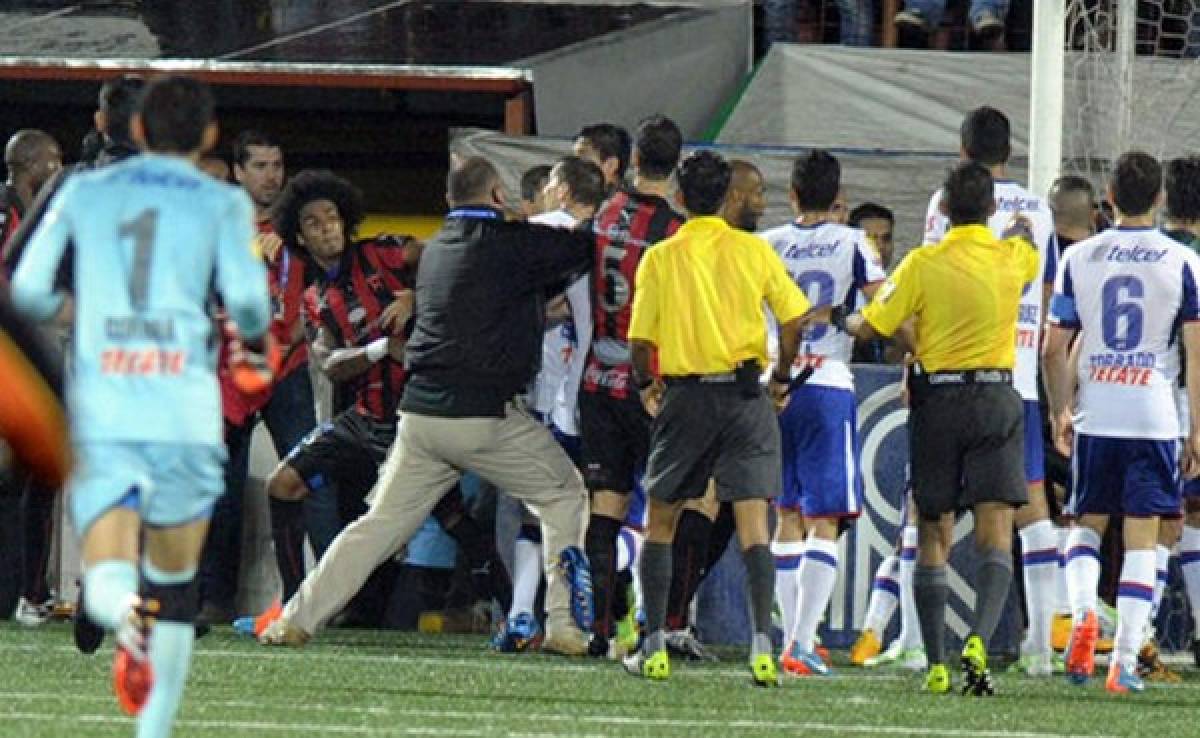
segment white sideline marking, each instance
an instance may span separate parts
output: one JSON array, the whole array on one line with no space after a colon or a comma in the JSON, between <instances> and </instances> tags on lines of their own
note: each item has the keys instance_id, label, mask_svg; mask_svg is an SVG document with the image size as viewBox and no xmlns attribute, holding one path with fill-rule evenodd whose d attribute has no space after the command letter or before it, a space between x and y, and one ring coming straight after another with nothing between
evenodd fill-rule
<instances>
[{"instance_id":1,"label":"white sideline marking","mask_svg":"<svg viewBox=\"0 0 1200 738\"><path fill-rule=\"evenodd\" d=\"M458 728L450 729L421 727L401 728L380 728L331 724L291 723L279 723L263 721L232 721L177 719L174 724L179 727L303 732L308 733L315 730L322 734L332 733L374 735L424 735L447 736L484 736L480 730ZM136 720L130 717L98 714L66 715L25 712L0 712L4 718L60 722L65 721L89 724L134 724Z\"/></svg>"},{"instance_id":2,"label":"white sideline marking","mask_svg":"<svg viewBox=\"0 0 1200 738\"><path fill-rule=\"evenodd\" d=\"M640 717L626 715L538 713L512 713L500 717L509 720L532 721L539 723L558 723L631 726L659 726L665 728L715 728L747 730L821 731L873 735L925 736L930 734L927 726L916 727L742 719L724 720ZM196 727L260 728L268 730L317 729L321 731L375 735L399 734L410 735L483 735L479 730L421 727L391 729L331 724L284 724L259 721L184 720L178 721L178 725ZM477 724L498 718L493 711L449 710L409 708L346 708L338 711L418 718L462 720ZM1018 731L957 729L937 729L936 735L958 738L1077 738L1071 735ZM0 710L0 717L44 720L73 719L83 722L134 722L131 718L95 714L71 716L51 715L40 713L6 713ZM110 697L30 692L0 692L0 698L45 698L110 702ZM296 709L294 703L261 700L257 702L207 701L198 703L209 707L238 706L262 708L265 704ZM510 738L558 738L565 735L575 738L591 738L574 732L568 734L509 732ZM311 709L329 709L322 706L310 705ZM610 734L590 734L596 738Z\"/></svg>"},{"instance_id":3,"label":"white sideline marking","mask_svg":"<svg viewBox=\"0 0 1200 738\"><path fill-rule=\"evenodd\" d=\"M511 671L561 672L568 673L602 673L606 664L619 668L615 662L578 663L578 664L522 660L520 656L480 654L486 658L474 659L443 657L322 652L316 655L311 651L274 647L262 647L256 650L237 650L205 649L201 647L194 652L197 657L211 656L242 659L316 659L346 662L387 664L416 664ZM682 669L672 676L688 679L697 678L744 679L748 681L748 672L741 666L728 668ZM0 644L0 652L9 651L34 652L54 651L65 653L77 653L76 648L69 646L46 647L33 644L8 644ZM912 679L911 675L891 673L853 673L853 679L865 681L892 681Z\"/></svg>"}]
</instances>

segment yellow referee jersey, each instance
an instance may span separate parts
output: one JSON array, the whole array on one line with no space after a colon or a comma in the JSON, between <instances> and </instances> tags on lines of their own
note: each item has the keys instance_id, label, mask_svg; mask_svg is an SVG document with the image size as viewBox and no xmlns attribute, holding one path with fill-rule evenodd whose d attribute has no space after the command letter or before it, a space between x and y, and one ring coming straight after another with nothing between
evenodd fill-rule
<instances>
[{"instance_id":1,"label":"yellow referee jersey","mask_svg":"<svg viewBox=\"0 0 1200 738\"><path fill-rule=\"evenodd\" d=\"M916 358L927 371L949 371L985 368L1011 369L1015 362L1015 338L1019 301L1024 288L1039 272L1039 254L1025 238L997 239L986 225L952 227L940 243L911 250L862 314L880 335L891 336L908 317L915 316Z\"/></svg>"},{"instance_id":2,"label":"yellow referee jersey","mask_svg":"<svg viewBox=\"0 0 1200 738\"><path fill-rule=\"evenodd\" d=\"M709 216L691 219L673 235L645 252L637 272L629 339L646 341L657 346L659 370L663 376L730 373L741 362L754 359L767 366L767 339L764 300L781 325L804 315L812 305L795 285L777 254L763 238L730 227L722 218Z\"/></svg>"}]
</instances>

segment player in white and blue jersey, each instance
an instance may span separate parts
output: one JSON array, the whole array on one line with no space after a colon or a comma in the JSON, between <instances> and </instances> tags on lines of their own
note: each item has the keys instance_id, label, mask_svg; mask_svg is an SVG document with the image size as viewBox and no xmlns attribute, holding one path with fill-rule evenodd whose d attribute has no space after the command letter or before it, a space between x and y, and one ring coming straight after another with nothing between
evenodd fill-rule
<instances>
[{"instance_id":1,"label":"player in white and blue jersey","mask_svg":"<svg viewBox=\"0 0 1200 738\"><path fill-rule=\"evenodd\" d=\"M987 166L993 175L996 209L987 224L999 238L1018 213L1026 218L1041 257L1043 280L1027 285L1020 302L1017 328L1014 385L1025 403L1024 460L1029 503L1015 511L1014 524L1021 540L1023 580L1029 623L1018 666L1031 676L1050 676L1053 670L1052 625L1055 609L1056 582L1059 575L1058 533L1050 520L1045 490L1043 426L1038 401L1038 360L1044 306L1049 297L1057 264L1057 251L1053 246L1053 218L1045 198L1032 194L1008 176L1007 165L1011 152L1010 122L1001 111L985 106L969 112L960 127L961 157ZM941 191L932 196L926 216L924 243L940 243L949 223L940 211Z\"/></svg>"},{"instance_id":2,"label":"player in white and blue jersey","mask_svg":"<svg viewBox=\"0 0 1200 738\"><path fill-rule=\"evenodd\" d=\"M270 319L265 268L253 251L252 205L240 190L213 180L193 166L196 158L216 141L212 94L199 82L181 77L163 77L147 85L132 130L149 152L104 169L72 176L53 200L15 274L12 289L14 301L31 316L48 321L63 312L67 297L55 287L55 275L68 242L73 242L74 342L68 400L78 467L68 489L74 526L82 535L86 611L95 622L118 633L113 682L122 708L138 715L138 736L167 736L184 689L192 645L197 604L193 580L212 505L222 491L224 453L211 305L214 287L242 337L262 337ZM240 352L239 374L267 381L266 371L251 371L247 349ZM145 596L140 598L138 561Z\"/></svg>"},{"instance_id":3,"label":"player in white and blue jersey","mask_svg":"<svg viewBox=\"0 0 1200 738\"><path fill-rule=\"evenodd\" d=\"M863 494L858 455L856 405L852 372L849 367L854 338L824 322L805 330L792 376L811 371L808 381L792 390L786 409L780 415L783 455L783 492L778 501L779 521L773 547L777 565L777 597L784 615L785 648L781 663L785 670L798 675L827 675L830 670L815 652L816 628L829 602L837 576L838 556L837 538L842 524L861 514ZM816 306L853 305L860 294L870 298L886 277L862 231L835 223L833 211L841 190L839 162L826 151L815 150L795 161L791 178L791 200L798 219L761 234L779 254L793 279Z\"/></svg>"},{"instance_id":4,"label":"player in white and blue jersey","mask_svg":"<svg viewBox=\"0 0 1200 738\"><path fill-rule=\"evenodd\" d=\"M1178 344L1182 339L1188 367L1187 394L1192 407L1200 396L1200 305L1197 292L1200 257L1154 227L1156 212L1161 203L1162 171L1158 161L1146 154L1135 151L1119 157L1108 190L1119 214L1116 227L1070 247L1058 269L1044 356L1056 446L1072 457L1072 504L1077 523L1068 538L1067 579L1074 624L1066 658L1068 673L1076 683L1086 681L1094 669L1094 650L1098 635L1096 603L1100 567L1099 546L1110 516L1123 515L1124 557L1117 594L1118 626L1106 687L1111 692L1141 691L1144 687L1135 663L1151 608L1156 576L1155 546L1162 516L1178 514L1181 502L1178 438L1185 435L1184 469L1192 472L1200 442L1195 419L1186 433L1180 430L1173 391L1181 369ZM1079 334L1079 358L1074 373L1069 366L1068 345Z\"/></svg>"},{"instance_id":5,"label":"player in white and blue jersey","mask_svg":"<svg viewBox=\"0 0 1200 738\"><path fill-rule=\"evenodd\" d=\"M583 275L568 285L563 293L552 297L547 301L548 326L543 337L542 365L530 391L533 411L547 425L572 460L579 464L580 444L577 399L592 335L592 320L589 275ZM533 609L543 570L540 528L536 519L527 509L523 509L523 518L514 549L512 603L504 623L492 640L493 647L504 652L522 651L537 645L541 639L541 628ZM550 170L541 199L553 209L530 217L529 222L569 229L591 217L607 195L603 172L589 160L568 156L557 162Z\"/></svg>"}]
</instances>

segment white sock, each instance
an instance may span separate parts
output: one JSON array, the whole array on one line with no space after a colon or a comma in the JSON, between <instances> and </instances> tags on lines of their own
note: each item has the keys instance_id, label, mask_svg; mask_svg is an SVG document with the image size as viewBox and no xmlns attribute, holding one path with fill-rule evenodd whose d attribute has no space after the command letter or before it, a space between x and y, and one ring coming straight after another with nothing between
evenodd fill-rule
<instances>
[{"instance_id":1,"label":"white sock","mask_svg":"<svg viewBox=\"0 0 1200 738\"><path fill-rule=\"evenodd\" d=\"M617 570L622 571L628 569L632 576L632 588L634 596L634 613L642 607L642 599L640 582L639 563L644 537L643 533L629 527L622 527L617 540L618 561Z\"/></svg>"},{"instance_id":2,"label":"white sock","mask_svg":"<svg viewBox=\"0 0 1200 738\"><path fill-rule=\"evenodd\" d=\"M1066 554L1070 527L1056 527L1057 547L1059 556L1055 590L1056 594L1055 612L1059 614L1069 614L1071 610L1067 588L1066 567Z\"/></svg>"},{"instance_id":3,"label":"white sock","mask_svg":"<svg viewBox=\"0 0 1200 738\"><path fill-rule=\"evenodd\" d=\"M903 649L922 648L923 643L913 590L913 577L916 565L917 543L917 528L913 525L907 525L903 528L900 563L901 607L901 631L898 639Z\"/></svg>"},{"instance_id":4,"label":"white sock","mask_svg":"<svg viewBox=\"0 0 1200 738\"><path fill-rule=\"evenodd\" d=\"M1149 616L1148 633L1152 633L1153 626L1160 608L1167 581L1170 549L1160 544L1155 547L1156 576L1153 591L1152 608Z\"/></svg>"},{"instance_id":5,"label":"white sock","mask_svg":"<svg viewBox=\"0 0 1200 738\"><path fill-rule=\"evenodd\" d=\"M1147 621L1151 611L1156 570L1156 555L1154 549L1126 550L1117 594L1118 621L1114 657L1118 662L1131 669L1135 666L1137 655L1142 645Z\"/></svg>"},{"instance_id":6,"label":"white sock","mask_svg":"<svg viewBox=\"0 0 1200 738\"><path fill-rule=\"evenodd\" d=\"M1071 531L1068 541L1066 571L1069 601L1072 614L1077 622L1084 612L1095 609L1101 565L1099 553L1102 538L1092 529L1077 525Z\"/></svg>"},{"instance_id":7,"label":"white sock","mask_svg":"<svg viewBox=\"0 0 1200 738\"><path fill-rule=\"evenodd\" d=\"M1182 572L1186 591L1194 621L1200 622L1200 528L1185 525L1179 547ZM1200 625L1196 631L1200 635ZM1192 635L1195 639L1197 634Z\"/></svg>"},{"instance_id":8,"label":"white sock","mask_svg":"<svg viewBox=\"0 0 1200 738\"><path fill-rule=\"evenodd\" d=\"M804 557L799 570L799 595L796 606L797 610L795 628L791 638L801 652L810 652L814 650L817 628L827 608L837 578L838 546L836 541L829 541L810 535L805 545Z\"/></svg>"},{"instance_id":9,"label":"white sock","mask_svg":"<svg viewBox=\"0 0 1200 738\"><path fill-rule=\"evenodd\" d=\"M776 572L775 588L776 600L781 612L783 620L781 626L783 630L786 649L795 627L796 605L799 594L799 571L803 557L805 544L799 540L791 542L775 542L771 544L771 550L775 560Z\"/></svg>"},{"instance_id":10,"label":"white sock","mask_svg":"<svg viewBox=\"0 0 1200 738\"><path fill-rule=\"evenodd\" d=\"M513 596L512 603L508 616L511 619L522 613L533 614L537 593L542 577L542 544L520 536L515 541L512 578L513 586Z\"/></svg>"},{"instance_id":11,"label":"white sock","mask_svg":"<svg viewBox=\"0 0 1200 738\"><path fill-rule=\"evenodd\" d=\"M872 631L881 639L898 605L900 592L898 577L899 557L890 554L882 560L875 576L867 608L863 629Z\"/></svg>"},{"instance_id":12,"label":"white sock","mask_svg":"<svg viewBox=\"0 0 1200 738\"><path fill-rule=\"evenodd\" d=\"M1019 532L1022 548L1022 570L1029 625L1024 651L1031 654L1052 654L1051 623L1054 612L1054 600L1056 580L1058 572L1058 553L1057 538L1054 527L1048 520L1040 520L1023 528Z\"/></svg>"},{"instance_id":13,"label":"white sock","mask_svg":"<svg viewBox=\"0 0 1200 738\"><path fill-rule=\"evenodd\" d=\"M643 534L629 527L621 527L616 543L617 553L617 571L623 571L632 567L636 571L643 538Z\"/></svg>"},{"instance_id":14,"label":"white sock","mask_svg":"<svg viewBox=\"0 0 1200 738\"><path fill-rule=\"evenodd\" d=\"M108 630L116 630L129 614L130 609L137 600L139 578L136 566L130 561L113 559L99 561L87 567L84 577L84 588L85 606L88 616L97 624Z\"/></svg>"}]
</instances>

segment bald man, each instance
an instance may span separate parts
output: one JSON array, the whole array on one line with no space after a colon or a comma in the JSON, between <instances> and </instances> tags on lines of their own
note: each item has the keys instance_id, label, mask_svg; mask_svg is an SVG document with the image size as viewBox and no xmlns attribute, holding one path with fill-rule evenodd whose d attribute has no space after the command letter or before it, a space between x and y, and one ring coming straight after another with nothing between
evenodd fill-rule
<instances>
[{"instance_id":1,"label":"bald man","mask_svg":"<svg viewBox=\"0 0 1200 738\"><path fill-rule=\"evenodd\" d=\"M721 217L734 227L753 233L757 230L759 220L765 212L766 203L765 194L765 182L759 169L750 161L733 159L729 161L732 171L732 179L726 200L721 212Z\"/></svg>"},{"instance_id":2,"label":"bald man","mask_svg":"<svg viewBox=\"0 0 1200 738\"><path fill-rule=\"evenodd\" d=\"M1049 205L1053 216L1055 235L1059 256L1069 246L1077 241L1090 237L1095 231L1095 195L1091 184L1084 178L1073 175L1059 177L1051 186L1048 198Z\"/></svg>"},{"instance_id":3,"label":"bald man","mask_svg":"<svg viewBox=\"0 0 1200 738\"><path fill-rule=\"evenodd\" d=\"M58 143L46 132L34 129L24 129L14 133L7 143L4 154L8 177L0 193L0 203L3 207L0 217L0 246L6 246L12 234L17 228L26 210L31 204L44 184L60 170L62 165L62 154Z\"/></svg>"}]
</instances>

